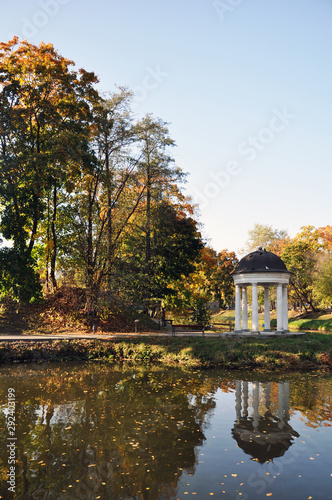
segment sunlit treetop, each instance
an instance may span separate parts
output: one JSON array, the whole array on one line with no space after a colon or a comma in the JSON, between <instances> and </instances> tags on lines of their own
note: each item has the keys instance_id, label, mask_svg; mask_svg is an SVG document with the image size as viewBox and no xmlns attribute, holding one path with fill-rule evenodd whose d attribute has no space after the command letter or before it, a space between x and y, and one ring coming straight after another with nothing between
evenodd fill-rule
<instances>
[{"instance_id":1,"label":"sunlit treetop","mask_svg":"<svg viewBox=\"0 0 332 500\"><path fill-rule=\"evenodd\" d=\"M21 101L32 97L31 93L34 90L40 92L40 99L47 95L49 99L53 96L56 99L67 97L74 92L78 96L88 98L97 97L97 93L93 86L98 80L97 76L92 72L88 72L83 69L76 71L70 67L75 65L73 61L65 58L55 50L52 44L47 44L43 42L38 46L32 44L25 40L20 41L16 35L11 41L0 43L0 82L3 87L9 85L19 85L21 97Z\"/></svg>"}]
</instances>

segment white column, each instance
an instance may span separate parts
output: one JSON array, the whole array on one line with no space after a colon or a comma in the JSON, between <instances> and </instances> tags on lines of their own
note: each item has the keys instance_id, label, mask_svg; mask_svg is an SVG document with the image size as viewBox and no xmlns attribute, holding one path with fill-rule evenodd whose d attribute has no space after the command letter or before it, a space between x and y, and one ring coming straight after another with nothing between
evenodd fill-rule
<instances>
[{"instance_id":1,"label":"white column","mask_svg":"<svg viewBox=\"0 0 332 500\"><path fill-rule=\"evenodd\" d=\"M236 395L235 399L236 403L235 410L236 408L236 415L237 423L239 424L241 420L241 381L236 381L236 390L235 395Z\"/></svg>"},{"instance_id":2,"label":"white column","mask_svg":"<svg viewBox=\"0 0 332 500\"><path fill-rule=\"evenodd\" d=\"M277 416L279 420L278 425L279 429L281 429L284 427L285 423L284 419L285 415L285 408L284 404L285 400L284 391L284 382L278 382L278 411Z\"/></svg>"},{"instance_id":3,"label":"white column","mask_svg":"<svg viewBox=\"0 0 332 500\"><path fill-rule=\"evenodd\" d=\"M268 411L270 411L271 401L271 382L267 382L265 385L265 404Z\"/></svg>"},{"instance_id":4,"label":"white column","mask_svg":"<svg viewBox=\"0 0 332 500\"><path fill-rule=\"evenodd\" d=\"M258 301L257 288L257 284L255 283L253 284L252 285L252 332L258 332Z\"/></svg>"},{"instance_id":5,"label":"white column","mask_svg":"<svg viewBox=\"0 0 332 500\"><path fill-rule=\"evenodd\" d=\"M244 381L242 382L243 386L243 417L246 421L248 417L248 395L249 397L248 390L248 381Z\"/></svg>"},{"instance_id":6,"label":"white column","mask_svg":"<svg viewBox=\"0 0 332 500\"><path fill-rule=\"evenodd\" d=\"M239 285L235 285L235 331L241 331L241 290Z\"/></svg>"},{"instance_id":7,"label":"white column","mask_svg":"<svg viewBox=\"0 0 332 500\"><path fill-rule=\"evenodd\" d=\"M248 313L247 294L247 287L243 287L242 290L242 330L248 330Z\"/></svg>"},{"instance_id":8,"label":"white column","mask_svg":"<svg viewBox=\"0 0 332 500\"><path fill-rule=\"evenodd\" d=\"M283 307L283 289L282 284L278 284L277 287L277 331L283 331L283 316L284 312Z\"/></svg>"},{"instance_id":9,"label":"white column","mask_svg":"<svg viewBox=\"0 0 332 500\"><path fill-rule=\"evenodd\" d=\"M284 382L284 402L285 416L285 420L286 424L288 422L290 418L289 413L289 382Z\"/></svg>"},{"instance_id":10,"label":"white column","mask_svg":"<svg viewBox=\"0 0 332 500\"><path fill-rule=\"evenodd\" d=\"M264 289L264 325L265 323L264 330L266 331L270 331L270 307L269 290L269 286L265 286Z\"/></svg>"},{"instance_id":11,"label":"white column","mask_svg":"<svg viewBox=\"0 0 332 500\"><path fill-rule=\"evenodd\" d=\"M287 285L283 285L283 305L284 309L283 314L283 329L286 333L287 332L289 331L288 322L288 300Z\"/></svg>"},{"instance_id":12,"label":"white column","mask_svg":"<svg viewBox=\"0 0 332 500\"><path fill-rule=\"evenodd\" d=\"M257 430L259 425L259 382L253 382L252 386L253 388L253 426L255 430Z\"/></svg>"}]
</instances>

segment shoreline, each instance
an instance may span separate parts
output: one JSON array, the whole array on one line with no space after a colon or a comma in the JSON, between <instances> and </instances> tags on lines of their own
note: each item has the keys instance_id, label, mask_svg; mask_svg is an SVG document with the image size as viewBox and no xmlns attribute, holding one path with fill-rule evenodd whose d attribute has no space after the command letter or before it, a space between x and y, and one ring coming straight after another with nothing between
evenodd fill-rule
<instances>
[{"instance_id":1,"label":"shoreline","mask_svg":"<svg viewBox=\"0 0 332 500\"><path fill-rule=\"evenodd\" d=\"M227 337L221 338L217 335L195 336L194 335L173 337L168 333L154 334L142 334L84 335L48 336L20 337L16 339L0 337L0 366L16 363L64 361L101 361L113 364L124 364L122 363L180 367L187 368L221 368L239 370L257 369L282 372L289 371L308 371L317 370L330 371L332 367L332 335L321 333L308 333L304 336L283 338L253 338Z\"/></svg>"}]
</instances>

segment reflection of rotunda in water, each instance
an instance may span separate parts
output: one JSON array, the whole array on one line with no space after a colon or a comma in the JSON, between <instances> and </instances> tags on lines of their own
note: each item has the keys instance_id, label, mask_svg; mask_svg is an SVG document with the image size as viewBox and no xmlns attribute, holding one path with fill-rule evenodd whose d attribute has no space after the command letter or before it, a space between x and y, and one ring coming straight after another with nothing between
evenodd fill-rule
<instances>
[{"instance_id":1,"label":"reflection of rotunda in water","mask_svg":"<svg viewBox=\"0 0 332 500\"><path fill-rule=\"evenodd\" d=\"M263 463L274 458L283 456L284 454L292 444L294 437L299 437L299 434L288 424L289 418L289 382L270 382L264 383L258 382L236 381L236 421L232 430L232 434L238 445L245 452L261 463Z\"/></svg>"}]
</instances>

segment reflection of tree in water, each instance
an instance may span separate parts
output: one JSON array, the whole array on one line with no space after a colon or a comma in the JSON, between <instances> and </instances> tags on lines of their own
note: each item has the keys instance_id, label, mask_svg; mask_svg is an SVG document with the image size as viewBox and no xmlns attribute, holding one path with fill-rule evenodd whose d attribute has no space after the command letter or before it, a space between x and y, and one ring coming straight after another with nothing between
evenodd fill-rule
<instances>
[{"instance_id":1,"label":"reflection of tree in water","mask_svg":"<svg viewBox=\"0 0 332 500\"><path fill-rule=\"evenodd\" d=\"M300 418L305 420L308 427L317 428L321 426L328 427L332 427L332 379L324 374L320 374L313 377L305 373L299 375L296 384L292 385L291 404L292 408L302 413L303 417Z\"/></svg>"},{"instance_id":2,"label":"reflection of tree in water","mask_svg":"<svg viewBox=\"0 0 332 500\"><path fill-rule=\"evenodd\" d=\"M296 434L289 425L288 402L288 385L284 383L256 383L257 390L254 395L254 382L233 382L233 374L215 371L184 372L175 370L165 371L152 368L132 371L116 369L105 365L59 365L52 364L34 369L32 365L0 368L0 437L2 445L0 451L0 496L10 500L6 484L8 468L6 447L7 431L2 408L6 407L8 386L16 388L17 450L17 499L31 500L48 499L66 500L79 499L168 499L174 497L182 472L194 473L198 462L197 453L205 438L204 433L215 405L214 396L218 388L224 392L235 391L237 419L232 432L239 445L254 458L263 462L286 452ZM310 414L320 421L328 417L328 410L331 406L332 384L295 374L291 392L292 408L299 406L304 415L310 400ZM302 377L306 385L298 390Z\"/></svg>"},{"instance_id":3,"label":"reflection of tree in water","mask_svg":"<svg viewBox=\"0 0 332 500\"><path fill-rule=\"evenodd\" d=\"M17 454L17 498L32 499L117 499L166 499L174 496L183 469L192 474L197 463L196 450L204 441L204 428L209 414L215 405L213 394L217 388L217 381L201 375L196 377L176 371L164 372L115 372L105 367L90 369L83 368L81 372L55 372L52 376L39 374L18 382L16 415L19 422L17 430L18 445ZM1 461L6 471L6 452L1 451ZM2 491L7 492L7 485L2 481Z\"/></svg>"},{"instance_id":4,"label":"reflection of tree in water","mask_svg":"<svg viewBox=\"0 0 332 500\"><path fill-rule=\"evenodd\" d=\"M261 463L271 460L276 457L282 457L292 444L294 437L299 437L299 434L288 424L289 418L289 382L268 382L264 383L258 382L236 381L236 422L232 430L232 434L238 445L245 452Z\"/></svg>"}]
</instances>

